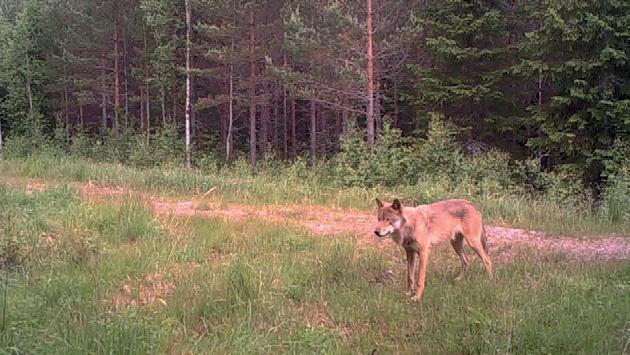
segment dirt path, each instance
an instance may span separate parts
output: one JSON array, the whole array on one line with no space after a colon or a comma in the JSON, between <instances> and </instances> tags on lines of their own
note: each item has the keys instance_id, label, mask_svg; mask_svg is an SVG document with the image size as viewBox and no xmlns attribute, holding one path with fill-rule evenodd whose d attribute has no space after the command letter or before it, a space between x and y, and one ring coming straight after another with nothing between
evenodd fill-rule
<instances>
[{"instance_id":1,"label":"dirt path","mask_svg":"<svg viewBox=\"0 0 630 355\"><path fill-rule=\"evenodd\" d=\"M270 205L256 206L240 204L213 203L203 200L178 201L162 199L151 196L147 196L156 213L177 216L222 217L236 219L260 218L305 228L315 235L357 235L361 243L376 247L382 247L387 244L379 242L373 235L376 220L374 214L359 211L335 210L315 206L293 205ZM583 261L607 261L630 260L630 237L614 236L594 237L587 239L551 235L540 232L511 228L488 226L487 231L491 249L499 249L505 258L509 258L514 248L525 247L537 249L542 252L567 254L572 259ZM104 187L93 185L85 185L82 192L87 195L100 195L125 194L130 192L121 189Z\"/></svg>"},{"instance_id":2,"label":"dirt path","mask_svg":"<svg viewBox=\"0 0 630 355\"><path fill-rule=\"evenodd\" d=\"M293 205L263 205L227 204L223 202L214 203L210 200L195 198L188 201L178 201L159 198L149 194L131 191L121 188L90 184L78 186L85 198L89 199L113 196L136 195L147 199L158 214L185 217L223 217L233 219L243 219L260 218L305 228L316 235L351 235L358 236L361 243L376 247L386 246L372 236L376 220L373 214L360 211L336 210L315 206ZM509 259L515 248L533 248L543 252L564 254L575 260L584 261L607 261L630 260L630 236L605 236L582 239L572 237L552 235L541 232L510 228L487 226L490 249L499 250L503 257ZM34 191L46 188L45 184L29 183L26 187L26 191Z\"/></svg>"}]
</instances>

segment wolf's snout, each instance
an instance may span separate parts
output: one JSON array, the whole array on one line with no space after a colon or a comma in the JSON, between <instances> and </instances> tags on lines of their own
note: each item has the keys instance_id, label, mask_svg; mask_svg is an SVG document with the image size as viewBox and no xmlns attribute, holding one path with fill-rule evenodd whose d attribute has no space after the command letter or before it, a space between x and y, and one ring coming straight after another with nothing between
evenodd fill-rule
<instances>
[{"instance_id":1,"label":"wolf's snout","mask_svg":"<svg viewBox=\"0 0 630 355\"><path fill-rule=\"evenodd\" d=\"M375 235L380 237L380 231L381 230L377 229L374 231Z\"/></svg>"}]
</instances>

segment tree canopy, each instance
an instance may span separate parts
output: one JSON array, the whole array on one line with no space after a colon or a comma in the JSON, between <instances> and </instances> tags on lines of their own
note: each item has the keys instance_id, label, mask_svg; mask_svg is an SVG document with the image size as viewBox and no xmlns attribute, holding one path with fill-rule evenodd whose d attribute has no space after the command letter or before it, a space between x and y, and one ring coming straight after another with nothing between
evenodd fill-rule
<instances>
[{"instance_id":1,"label":"tree canopy","mask_svg":"<svg viewBox=\"0 0 630 355\"><path fill-rule=\"evenodd\" d=\"M578 170L586 183L599 184L627 145L630 129L630 3L612 0L596 2L568 0L524 1L450 1L318 0L311 1L125 0L88 1L66 0L14 0L0 4L0 134L4 143L15 137L29 137L33 147L55 138L68 148L80 137L114 142L122 134L138 135L148 144L166 137L183 141L188 126L194 160L202 161L205 154L230 159L245 153L253 164L270 156L291 159L305 153L314 158L329 158L339 151L343 137L354 127L368 143L368 150L379 149L378 135L388 124L410 137L426 135L432 113L439 113L459 129L458 140L464 144L494 147L508 153L513 160L545 156L553 167ZM187 32L185 4L190 4L191 26ZM173 135L163 135L164 130L173 130ZM187 67L187 47L191 56Z\"/></svg>"}]
</instances>

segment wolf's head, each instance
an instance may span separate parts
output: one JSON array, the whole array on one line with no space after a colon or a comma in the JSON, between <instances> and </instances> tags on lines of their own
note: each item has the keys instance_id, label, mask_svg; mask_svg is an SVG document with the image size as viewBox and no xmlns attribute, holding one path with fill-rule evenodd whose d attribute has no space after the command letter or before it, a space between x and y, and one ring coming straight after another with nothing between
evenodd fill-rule
<instances>
[{"instance_id":1,"label":"wolf's head","mask_svg":"<svg viewBox=\"0 0 630 355\"><path fill-rule=\"evenodd\" d=\"M378 199L376 199L378 210L377 209L378 224L375 230L375 234L380 238L383 239L395 232L396 232L403 228L405 221L402 212L403 207L399 200L395 199L391 204L382 202Z\"/></svg>"}]
</instances>

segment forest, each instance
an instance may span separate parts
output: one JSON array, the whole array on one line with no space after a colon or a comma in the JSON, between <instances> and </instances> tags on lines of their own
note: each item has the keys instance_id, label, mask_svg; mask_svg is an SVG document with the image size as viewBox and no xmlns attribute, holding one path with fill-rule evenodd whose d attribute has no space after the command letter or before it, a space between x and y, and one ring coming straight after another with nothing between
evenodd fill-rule
<instances>
[{"instance_id":1,"label":"forest","mask_svg":"<svg viewBox=\"0 0 630 355\"><path fill-rule=\"evenodd\" d=\"M0 0L0 353L21 354L625 354L630 352L630 0L531 0ZM463 223L473 212L494 271L490 276ZM430 204L445 199L467 199L465 210L444 211L453 217L436 219ZM420 301L410 299L410 272L419 267L426 271L426 289ZM399 200L400 219L392 223L375 202ZM381 238L377 224L384 221L410 235ZM446 241L428 248L422 237Z\"/></svg>"},{"instance_id":2,"label":"forest","mask_svg":"<svg viewBox=\"0 0 630 355\"><path fill-rule=\"evenodd\" d=\"M259 169L270 161L286 165L301 159L322 166L344 186L415 184L432 166L457 180L459 173L453 166L490 154L488 165L506 166L513 183L531 191L545 191L554 183L598 201L609 186L627 186L630 124L630 4L624 1L426 1L370 0L366 1L112 0L98 2L71 0L4 0L0 6L0 145L7 156L22 156L45 151L143 167L167 165L219 170L240 159Z\"/></svg>"}]
</instances>

